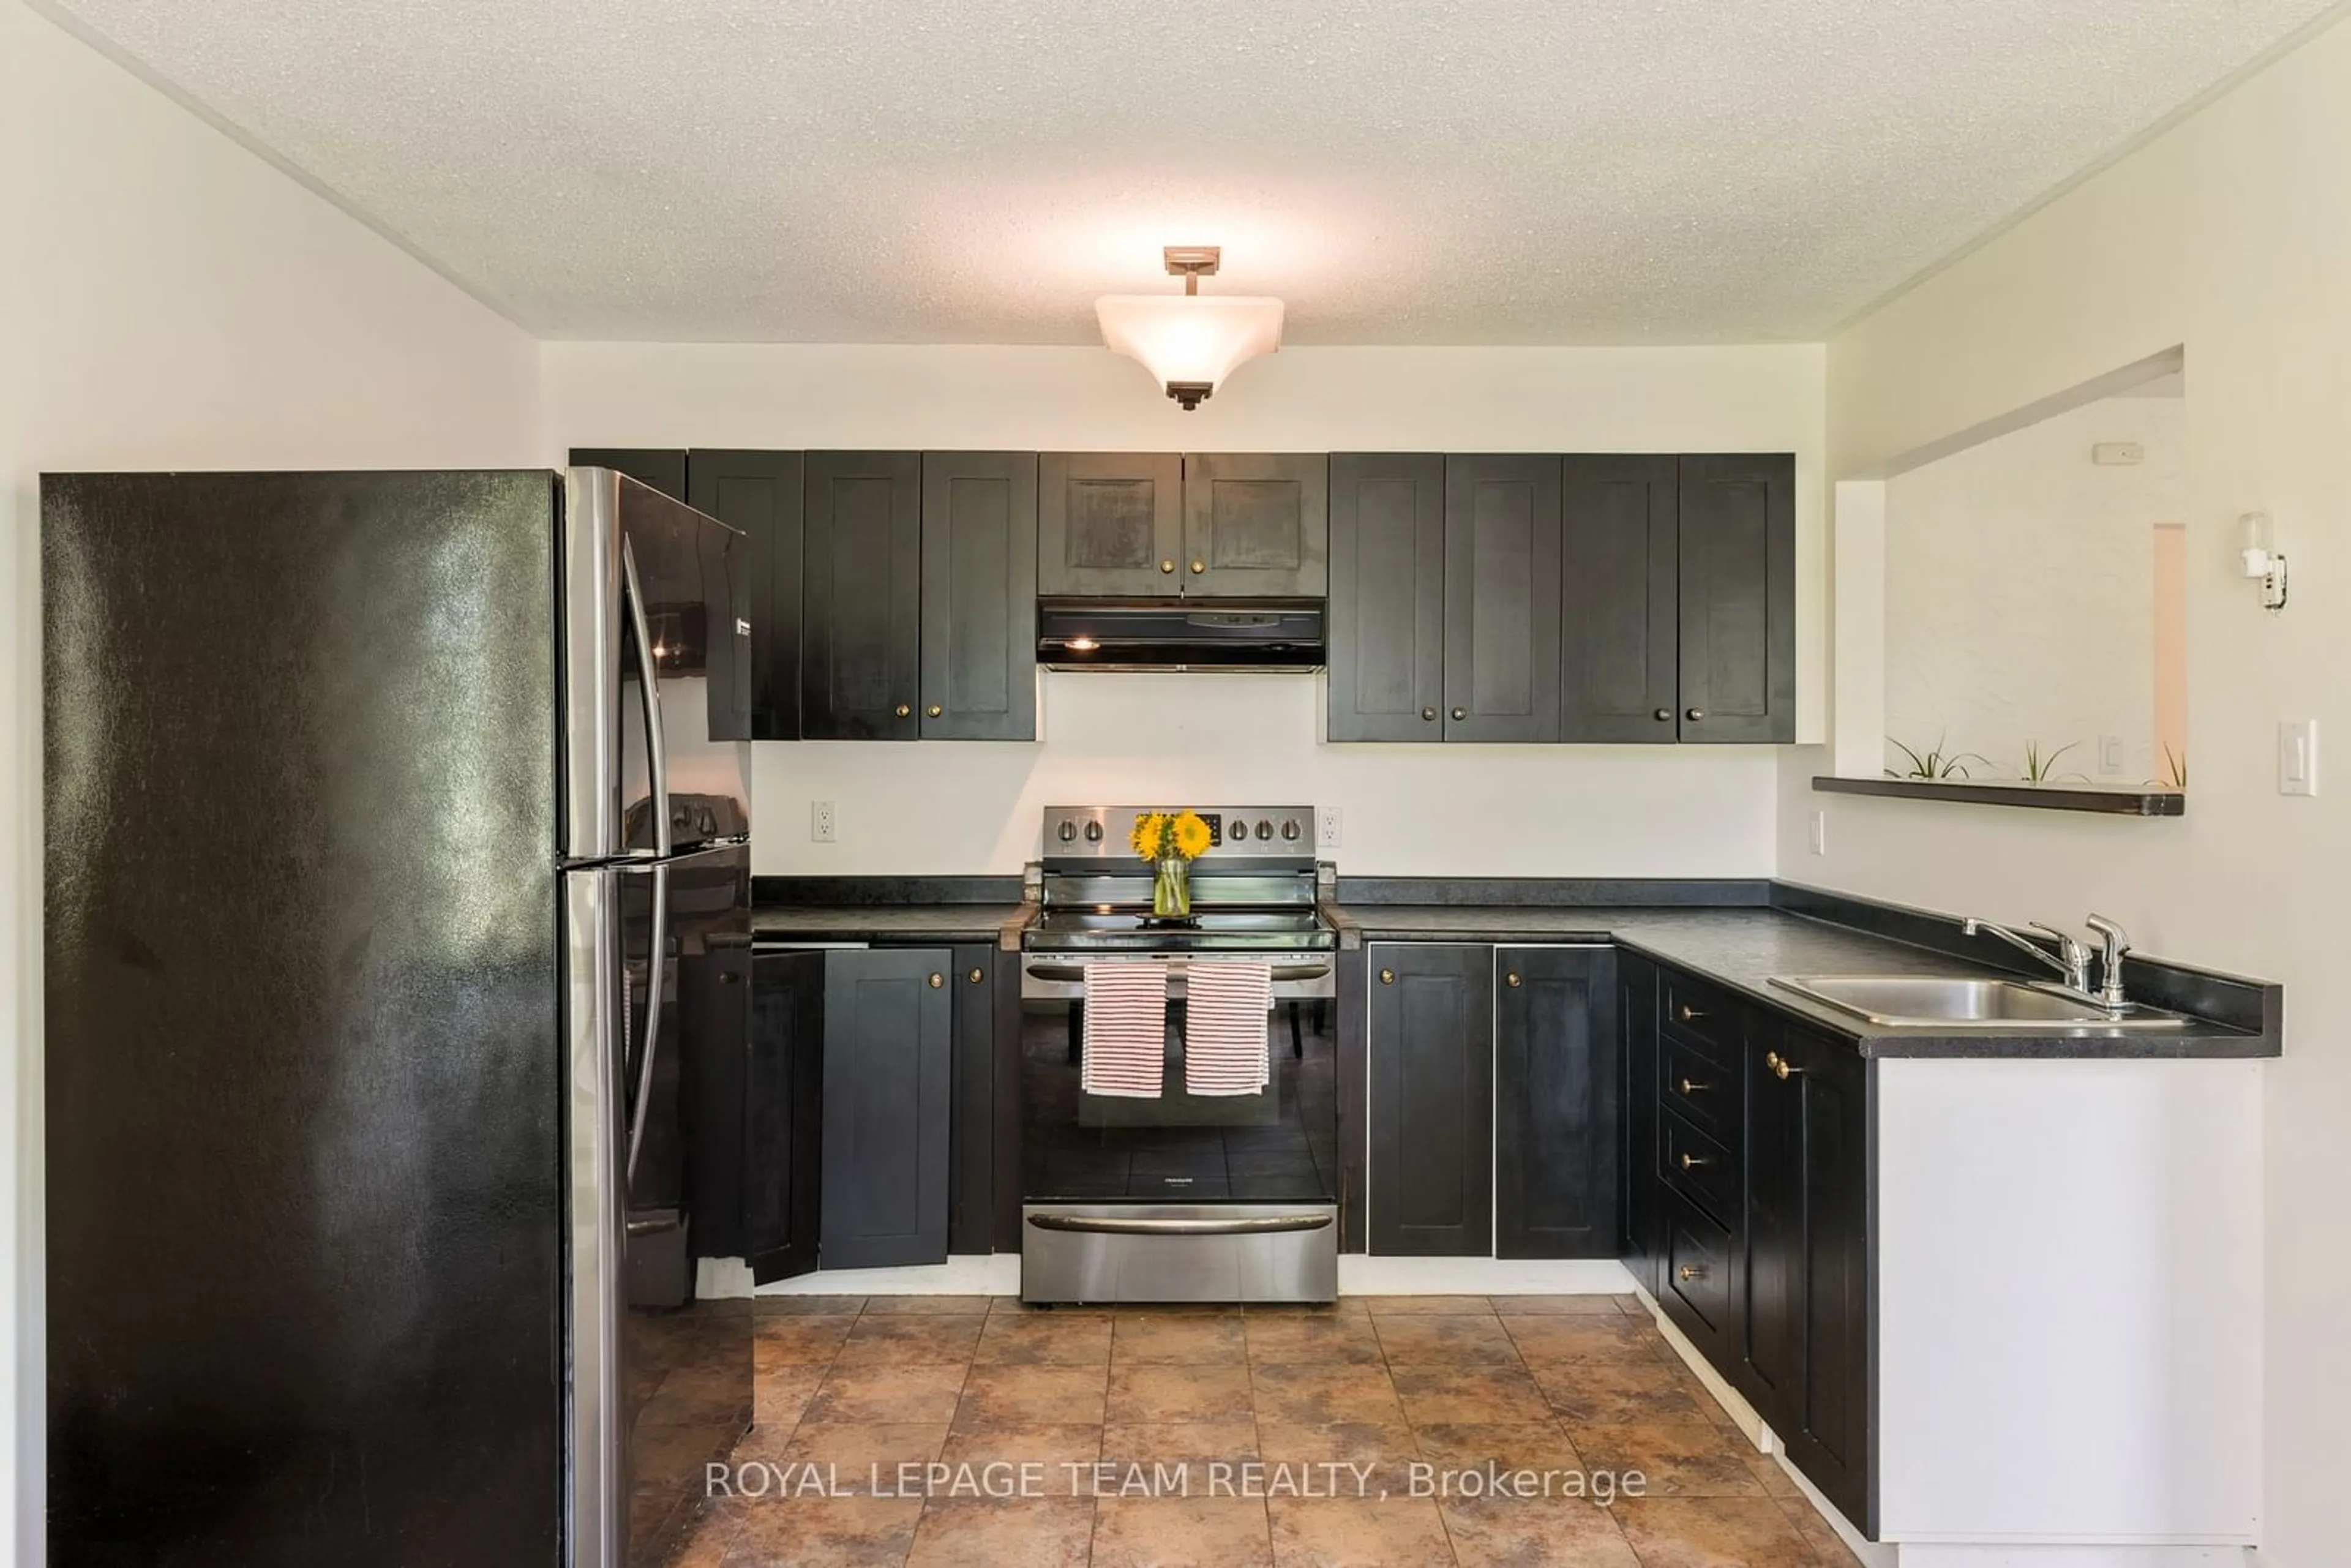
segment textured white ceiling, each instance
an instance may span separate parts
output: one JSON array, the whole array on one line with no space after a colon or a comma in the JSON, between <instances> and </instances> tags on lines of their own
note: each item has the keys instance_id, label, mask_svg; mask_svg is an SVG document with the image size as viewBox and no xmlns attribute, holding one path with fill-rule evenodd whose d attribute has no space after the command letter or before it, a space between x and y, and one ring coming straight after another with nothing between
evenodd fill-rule
<instances>
[{"instance_id":1,"label":"textured white ceiling","mask_svg":"<svg viewBox=\"0 0 2351 1568\"><path fill-rule=\"evenodd\" d=\"M2329 0L48 0L48 7L286 161L528 327L549 337L740 340L1077 342L1092 340L1096 293L1159 288L1162 243L1222 243L1227 270L1207 287L1286 297L1291 342L1467 344L1810 339L2010 215L2329 8Z\"/></svg>"}]
</instances>

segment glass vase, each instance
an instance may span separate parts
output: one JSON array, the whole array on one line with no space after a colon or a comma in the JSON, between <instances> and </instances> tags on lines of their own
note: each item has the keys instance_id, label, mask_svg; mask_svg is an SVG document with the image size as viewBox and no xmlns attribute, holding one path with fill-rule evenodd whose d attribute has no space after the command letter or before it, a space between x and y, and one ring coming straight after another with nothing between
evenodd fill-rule
<instances>
[{"instance_id":1,"label":"glass vase","mask_svg":"<svg viewBox=\"0 0 2351 1568\"><path fill-rule=\"evenodd\" d=\"M1179 856L1166 856L1156 862L1153 898L1154 915L1158 917L1178 919L1189 916L1191 904L1187 861Z\"/></svg>"}]
</instances>

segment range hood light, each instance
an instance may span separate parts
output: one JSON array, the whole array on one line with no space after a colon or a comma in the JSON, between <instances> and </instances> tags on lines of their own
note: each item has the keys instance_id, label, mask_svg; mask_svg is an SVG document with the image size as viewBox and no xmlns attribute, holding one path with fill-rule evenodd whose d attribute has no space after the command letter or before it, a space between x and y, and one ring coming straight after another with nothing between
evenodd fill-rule
<instances>
[{"instance_id":1,"label":"range hood light","mask_svg":"<svg viewBox=\"0 0 2351 1568\"><path fill-rule=\"evenodd\" d=\"M1070 652L1089 653L1096 651L1100 645L1096 639L1081 636L1068 640L1064 645Z\"/></svg>"},{"instance_id":2,"label":"range hood light","mask_svg":"<svg viewBox=\"0 0 2351 1568\"><path fill-rule=\"evenodd\" d=\"M1278 350L1284 318L1284 302L1270 297L1201 297L1197 292L1198 277L1217 274L1220 264L1220 246L1168 246L1162 253L1166 272L1186 279L1182 296L1105 296L1097 300L1098 319L1106 347L1142 362L1183 410L1193 410L1238 368L1258 355Z\"/></svg>"}]
</instances>

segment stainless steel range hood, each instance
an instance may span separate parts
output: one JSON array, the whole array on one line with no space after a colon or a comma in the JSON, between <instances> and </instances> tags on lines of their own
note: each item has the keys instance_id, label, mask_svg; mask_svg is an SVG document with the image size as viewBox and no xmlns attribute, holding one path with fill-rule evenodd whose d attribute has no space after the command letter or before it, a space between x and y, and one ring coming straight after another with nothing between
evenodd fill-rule
<instances>
[{"instance_id":1,"label":"stainless steel range hood","mask_svg":"<svg viewBox=\"0 0 2351 1568\"><path fill-rule=\"evenodd\" d=\"M1324 603L1321 601L1139 601L1047 599L1039 602L1039 662L1055 670L1174 671L1311 671L1325 664Z\"/></svg>"}]
</instances>

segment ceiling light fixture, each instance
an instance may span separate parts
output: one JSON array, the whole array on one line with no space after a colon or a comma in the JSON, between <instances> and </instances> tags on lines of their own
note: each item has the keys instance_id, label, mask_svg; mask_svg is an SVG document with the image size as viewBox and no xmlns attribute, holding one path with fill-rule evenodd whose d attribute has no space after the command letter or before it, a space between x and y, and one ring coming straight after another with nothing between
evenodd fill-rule
<instances>
[{"instance_id":1,"label":"ceiling light fixture","mask_svg":"<svg viewBox=\"0 0 2351 1568\"><path fill-rule=\"evenodd\" d=\"M1270 297L1200 297L1197 279L1219 271L1219 246L1167 246L1162 251L1166 272L1185 278L1183 295L1106 296L1097 299L1097 313L1105 346L1142 362L1183 410L1193 410L1238 368L1255 356L1278 350L1284 317L1284 302Z\"/></svg>"}]
</instances>

